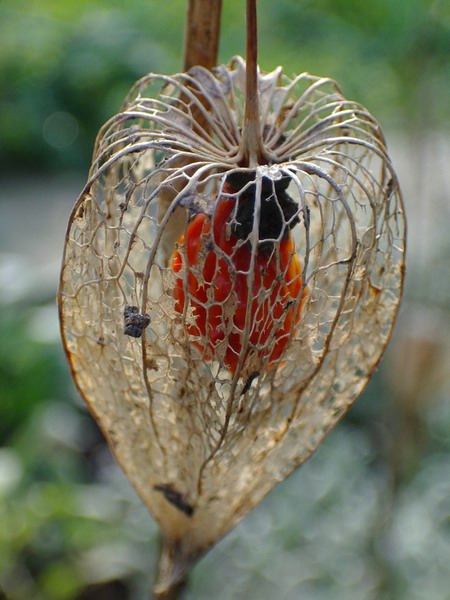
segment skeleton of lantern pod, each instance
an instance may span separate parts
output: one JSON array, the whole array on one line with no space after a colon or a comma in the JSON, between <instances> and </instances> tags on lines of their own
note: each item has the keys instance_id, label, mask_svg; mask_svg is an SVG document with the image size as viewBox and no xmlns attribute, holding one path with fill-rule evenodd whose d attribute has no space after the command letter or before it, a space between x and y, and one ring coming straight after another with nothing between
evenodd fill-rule
<instances>
[{"instance_id":1,"label":"skeleton of lantern pod","mask_svg":"<svg viewBox=\"0 0 450 600\"><path fill-rule=\"evenodd\" d=\"M68 228L60 291L61 322L65 347L77 385L100 424L130 480L163 529L168 567L160 589L181 579L191 563L244 516L276 483L282 480L310 455L367 384L389 339L403 288L404 232L402 200L379 125L363 107L345 99L334 81L303 74L290 81L278 70L258 77L260 96L259 160L242 165L243 139L246 135L244 102L246 79L246 62L238 58L211 73L199 67L173 77L151 75L138 82L121 110L99 133L89 180L74 208Z\"/></svg>"}]
</instances>

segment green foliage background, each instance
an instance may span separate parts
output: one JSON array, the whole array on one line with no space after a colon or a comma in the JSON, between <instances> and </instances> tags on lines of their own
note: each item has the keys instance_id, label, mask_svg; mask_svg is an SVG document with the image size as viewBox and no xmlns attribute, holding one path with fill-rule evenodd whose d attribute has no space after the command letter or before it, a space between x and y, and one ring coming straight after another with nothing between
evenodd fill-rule
<instances>
[{"instance_id":1,"label":"green foliage background","mask_svg":"<svg viewBox=\"0 0 450 600\"><path fill-rule=\"evenodd\" d=\"M448 169L450 116L450 4L445 0L259 0L260 64L265 71L282 64L288 76L303 70L337 79L347 95L365 104L383 124L383 129L416 161L403 167L404 187L416 201L410 204L411 239L410 270L406 301L393 346L368 391L307 465L282 485L195 569L188 599L385 600L448 600L450 587L450 384L446 366L449 358L450 267L448 237L448 191L443 174ZM137 600L145 597L156 558L156 528L114 463L100 435L73 388L59 344L54 299L59 255L49 272L27 266L25 258L34 254L33 236L39 223L53 253L53 228L57 229L60 247L68 210L48 201L50 194L76 196L87 171L96 131L118 108L132 83L149 71L172 73L181 68L185 9L184 0L4 0L0 1L0 436L0 597L9 600ZM224 0L221 62L244 52L244 0Z\"/></svg>"},{"instance_id":2,"label":"green foliage background","mask_svg":"<svg viewBox=\"0 0 450 600\"><path fill-rule=\"evenodd\" d=\"M175 72L181 68L182 41L185 13L183 0L160 2L149 0L112 1L100 0L3 0L0 6L0 157L7 166L16 167L26 160L36 168L86 168L95 132L106 117L115 112L133 81L148 72ZM356 0L260 0L260 65L268 71L282 63L287 74L303 71L330 76L340 81L347 95L361 101L385 124L396 128L435 127L448 118L448 100L450 88L450 6L445 0L379 0L370 3ZM226 62L232 55L244 52L243 0L224 0L223 27L220 60ZM52 114L60 111L72 115L78 134L72 144L58 150L43 140L43 125Z\"/></svg>"}]
</instances>

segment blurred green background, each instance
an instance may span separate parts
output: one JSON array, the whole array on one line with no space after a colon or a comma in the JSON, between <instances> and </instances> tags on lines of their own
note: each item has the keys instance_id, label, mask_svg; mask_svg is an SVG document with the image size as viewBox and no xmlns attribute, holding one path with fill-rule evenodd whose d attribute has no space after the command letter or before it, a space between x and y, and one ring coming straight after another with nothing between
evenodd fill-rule
<instances>
[{"instance_id":1,"label":"blurred green background","mask_svg":"<svg viewBox=\"0 0 450 600\"><path fill-rule=\"evenodd\" d=\"M337 78L347 96L362 102L382 122L405 195L409 218L409 247L406 297L394 339L369 389L308 463L281 485L194 570L188 599L383 600L448 600L450 596L450 245L450 6L447 0L276 0L260 0L260 64L265 71L282 64L288 76L301 71ZM60 346L54 300L66 221L86 175L96 131L119 107L132 82L149 71L172 73L181 67L185 2L146 0L1 0L0 7L0 598L11 600L138 600L145 597L155 568L158 531L123 477L72 385ZM224 0L221 62L244 50L244 0Z\"/></svg>"}]
</instances>

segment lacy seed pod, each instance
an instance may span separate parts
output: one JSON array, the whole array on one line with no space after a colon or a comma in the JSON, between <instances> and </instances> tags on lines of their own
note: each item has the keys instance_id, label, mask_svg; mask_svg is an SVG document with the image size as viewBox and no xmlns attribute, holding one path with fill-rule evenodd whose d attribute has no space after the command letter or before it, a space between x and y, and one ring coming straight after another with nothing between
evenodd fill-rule
<instances>
[{"instance_id":1,"label":"lacy seed pod","mask_svg":"<svg viewBox=\"0 0 450 600\"><path fill-rule=\"evenodd\" d=\"M237 59L210 72L200 67L174 76L149 75L136 84L121 110L99 132L89 179L72 212L67 233L59 296L63 341L75 381L133 486L160 524L173 564L162 587L180 579L193 561L237 523L277 483L284 479L309 456L365 387L379 361L390 336L402 293L405 228L400 192L379 125L362 106L346 99L334 81L304 74L289 80L280 69L258 76L261 122L261 164L242 166L242 145L246 64Z\"/></svg>"}]
</instances>

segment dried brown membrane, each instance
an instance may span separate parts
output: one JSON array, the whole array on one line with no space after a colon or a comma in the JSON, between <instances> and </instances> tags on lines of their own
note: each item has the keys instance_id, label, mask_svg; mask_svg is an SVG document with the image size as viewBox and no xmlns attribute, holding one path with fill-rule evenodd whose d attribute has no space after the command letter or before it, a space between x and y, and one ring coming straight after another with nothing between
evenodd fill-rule
<instances>
[{"instance_id":1,"label":"dried brown membrane","mask_svg":"<svg viewBox=\"0 0 450 600\"><path fill-rule=\"evenodd\" d=\"M161 526L166 543L167 568L159 589L181 579L190 565L232 527L278 483L304 462L366 386L388 342L402 294L405 228L400 191L378 123L361 105L345 99L335 81L303 74L290 81L280 70L259 76L263 146L267 163L253 169L239 169L246 63L238 57L227 66L218 67L213 74L200 67L174 76L149 75L135 85L121 112L104 125L98 137L89 180L73 210L67 234L59 297L63 338L74 379L133 486ZM188 256L187 229L200 214L206 223L213 223L224 196L242 204L243 188L226 186L231 174L240 173L255 203L245 218L235 210L223 225L225 240L237 238L236 249L245 246L254 268L264 247L279 271L270 285L249 294L236 369L230 368L225 356L236 328L233 319L239 303L238 276L255 282L255 272L236 273L235 250L227 254L208 229L202 229L199 258L191 262ZM213 294L220 288L219 269L213 270L203 310L217 310L219 340L214 342L211 321L200 332L198 297L188 278L195 276L201 288L206 253L214 252L228 264L229 297L219 299ZM289 324L288 338L279 357L270 359L284 317L263 311L269 333L252 338L258 320L255 307L283 302L287 312L297 302L296 316ZM301 292L288 302L276 286L287 274L280 267L281 244L288 235L301 269ZM280 223L266 240L260 230L261 205L270 200ZM185 302L177 307L173 289L181 279ZM295 207L284 212L279 181ZM173 256L177 248L183 264L175 274ZM241 238L235 234L245 221Z\"/></svg>"}]
</instances>

